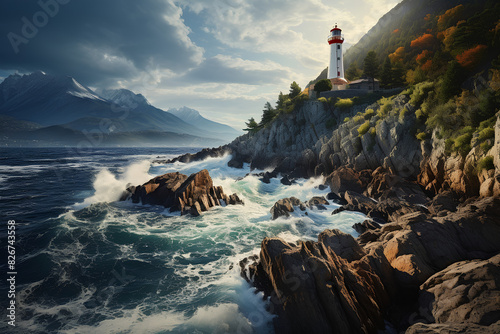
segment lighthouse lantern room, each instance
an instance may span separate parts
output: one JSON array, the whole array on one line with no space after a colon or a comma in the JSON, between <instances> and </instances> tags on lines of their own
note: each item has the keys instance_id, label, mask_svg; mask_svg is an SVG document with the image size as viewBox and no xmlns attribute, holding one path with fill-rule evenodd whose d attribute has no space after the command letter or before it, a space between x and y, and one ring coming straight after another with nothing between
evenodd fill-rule
<instances>
[{"instance_id":1,"label":"lighthouse lantern room","mask_svg":"<svg viewBox=\"0 0 500 334\"><path fill-rule=\"evenodd\" d=\"M328 79L332 80L332 83L339 85L345 85L347 82L344 77L343 56L343 52L342 47L344 40L341 29L337 27L335 23L335 27L331 30L328 38L328 42L330 46L330 61L328 69Z\"/></svg>"}]
</instances>

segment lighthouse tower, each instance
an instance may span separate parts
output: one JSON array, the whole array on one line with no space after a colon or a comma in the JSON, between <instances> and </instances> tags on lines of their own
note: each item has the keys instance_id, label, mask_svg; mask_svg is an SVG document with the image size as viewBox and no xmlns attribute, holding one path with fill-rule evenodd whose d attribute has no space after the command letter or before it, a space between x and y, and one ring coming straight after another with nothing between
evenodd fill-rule
<instances>
[{"instance_id":1,"label":"lighthouse tower","mask_svg":"<svg viewBox=\"0 0 500 334\"><path fill-rule=\"evenodd\" d=\"M330 32L330 34L328 38L328 42L330 46L330 61L328 69L328 73L327 78L331 80L333 85L345 85L347 82L344 77L343 56L342 47L344 40L343 36L341 33L341 29L337 27L337 23L334 28Z\"/></svg>"}]
</instances>

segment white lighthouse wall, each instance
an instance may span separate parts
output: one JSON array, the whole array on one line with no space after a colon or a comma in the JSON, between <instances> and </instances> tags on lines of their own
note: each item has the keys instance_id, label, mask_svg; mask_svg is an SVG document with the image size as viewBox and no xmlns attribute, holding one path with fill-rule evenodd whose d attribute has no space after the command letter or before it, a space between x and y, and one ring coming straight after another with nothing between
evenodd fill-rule
<instances>
[{"instance_id":1,"label":"white lighthouse wall","mask_svg":"<svg viewBox=\"0 0 500 334\"><path fill-rule=\"evenodd\" d=\"M330 51L330 62L329 64L327 77L328 79L337 78L344 78L343 58L342 45L341 43L334 43L330 45L331 50ZM340 76L339 74L338 72L340 72ZM340 48L337 47L340 46ZM340 58L340 60L337 59Z\"/></svg>"}]
</instances>

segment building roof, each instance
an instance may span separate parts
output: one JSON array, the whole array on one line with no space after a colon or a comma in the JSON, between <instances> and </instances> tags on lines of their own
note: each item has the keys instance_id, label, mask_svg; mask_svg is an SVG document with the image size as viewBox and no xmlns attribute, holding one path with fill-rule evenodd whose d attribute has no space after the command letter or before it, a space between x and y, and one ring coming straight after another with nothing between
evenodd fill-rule
<instances>
[{"instance_id":1,"label":"building roof","mask_svg":"<svg viewBox=\"0 0 500 334\"><path fill-rule=\"evenodd\" d=\"M342 78L336 78L338 77L329 79L331 81L332 85L344 85L348 84L348 81L346 79Z\"/></svg>"},{"instance_id":2,"label":"building roof","mask_svg":"<svg viewBox=\"0 0 500 334\"><path fill-rule=\"evenodd\" d=\"M365 79L360 79L349 82L350 85L355 84L359 84L365 82L371 83L372 81L372 79L368 79L364 78ZM378 79L374 79L375 82L379 82L379 80Z\"/></svg>"}]
</instances>

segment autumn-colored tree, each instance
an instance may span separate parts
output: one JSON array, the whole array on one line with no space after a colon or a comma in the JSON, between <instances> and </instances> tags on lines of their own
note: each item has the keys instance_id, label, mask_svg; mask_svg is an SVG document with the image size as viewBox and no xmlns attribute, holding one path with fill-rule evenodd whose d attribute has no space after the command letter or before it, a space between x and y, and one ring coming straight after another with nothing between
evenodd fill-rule
<instances>
[{"instance_id":1,"label":"autumn-colored tree","mask_svg":"<svg viewBox=\"0 0 500 334\"><path fill-rule=\"evenodd\" d=\"M394 63L403 59L404 53L405 48L401 46L396 49L394 53L389 54L389 57L392 63Z\"/></svg>"},{"instance_id":2,"label":"autumn-colored tree","mask_svg":"<svg viewBox=\"0 0 500 334\"><path fill-rule=\"evenodd\" d=\"M467 68L471 68L481 60L484 55L486 50L487 50L487 46L485 45L476 45L476 46L467 50L456 56L457 61L462 67Z\"/></svg>"},{"instance_id":3,"label":"autumn-colored tree","mask_svg":"<svg viewBox=\"0 0 500 334\"><path fill-rule=\"evenodd\" d=\"M421 65L421 69L426 72L428 72L431 68L432 64L432 60L430 59L429 58L426 62Z\"/></svg>"},{"instance_id":4,"label":"autumn-colored tree","mask_svg":"<svg viewBox=\"0 0 500 334\"><path fill-rule=\"evenodd\" d=\"M458 21L465 7L461 4L453 8L449 9L443 14L438 17L438 28L440 31L448 27L453 24L454 24L454 21Z\"/></svg>"},{"instance_id":5,"label":"autumn-colored tree","mask_svg":"<svg viewBox=\"0 0 500 334\"><path fill-rule=\"evenodd\" d=\"M435 38L432 34L426 33L410 42L410 46L413 48L427 49L431 48L434 44L435 42Z\"/></svg>"},{"instance_id":6,"label":"autumn-colored tree","mask_svg":"<svg viewBox=\"0 0 500 334\"><path fill-rule=\"evenodd\" d=\"M429 21L431 18L431 14L427 14L424 18L425 21Z\"/></svg>"},{"instance_id":7,"label":"autumn-colored tree","mask_svg":"<svg viewBox=\"0 0 500 334\"><path fill-rule=\"evenodd\" d=\"M416 60L418 64L423 64L428 57L432 55L432 52L428 50L423 50L416 58Z\"/></svg>"},{"instance_id":8,"label":"autumn-colored tree","mask_svg":"<svg viewBox=\"0 0 500 334\"><path fill-rule=\"evenodd\" d=\"M395 34L399 32L401 30L397 29L394 29L396 30L393 30L392 34Z\"/></svg>"}]
</instances>

